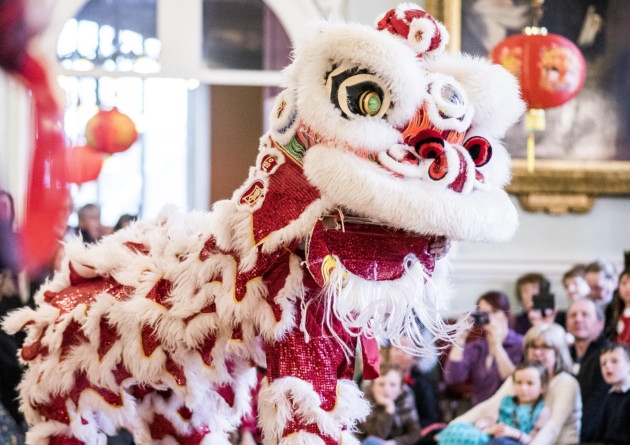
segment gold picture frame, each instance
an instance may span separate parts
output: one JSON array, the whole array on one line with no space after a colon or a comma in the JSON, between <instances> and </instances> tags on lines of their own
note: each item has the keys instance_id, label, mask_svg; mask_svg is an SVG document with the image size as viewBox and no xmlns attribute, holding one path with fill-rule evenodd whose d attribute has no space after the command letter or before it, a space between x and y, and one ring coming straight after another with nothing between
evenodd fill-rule
<instances>
[{"instance_id":1,"label":"gold picture frame","mask_svg":"<svg viewBox=\"0 0 630 445\"><path fill-rule=\"evenodd\" d=\"M536 159L534 172L528 172L525 159L513 158L512 180L506 190L517 197L524 210L534 212L545 212L553 214L586 213L590 211L598 196L610 196L615 197L630 196L630 161L584 161L557 159ZM462 21L461 16L461 0L425 0L426 9L445 25L451 35L451 41L447 50L460 51Z\"/></svg>"}]
</instances>

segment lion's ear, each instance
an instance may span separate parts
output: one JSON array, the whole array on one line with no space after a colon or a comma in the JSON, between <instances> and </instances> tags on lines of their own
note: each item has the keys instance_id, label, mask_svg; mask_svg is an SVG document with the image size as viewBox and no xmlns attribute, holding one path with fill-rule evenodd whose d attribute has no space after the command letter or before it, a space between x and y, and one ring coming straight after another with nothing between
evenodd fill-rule
<instances>
[{"instance_id":1,"label":"lion's ear","mask_svg":"<svg viewBox=\"0 0 630 445\"><path fill-rule=\"evenodd\" d=\"M271 112L269 116L269 127L272 138L281 145L286 145L292 139L299 124L296 96L294 91L290 89L285 89L276 98Z\"/></svg>"}]
</instances>

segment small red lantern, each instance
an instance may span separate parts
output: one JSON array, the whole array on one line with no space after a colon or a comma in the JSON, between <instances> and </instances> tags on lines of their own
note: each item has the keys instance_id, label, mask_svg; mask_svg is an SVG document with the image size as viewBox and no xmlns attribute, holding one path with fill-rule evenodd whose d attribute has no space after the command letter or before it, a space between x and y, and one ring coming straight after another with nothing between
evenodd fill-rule
<instances>
[{"instance_id":1,"label":"small red lantern","mask_svg":"<svg viewBox=\"0 0 630 445\"><path fill-rule=\"evenodd\" d=\"M586 63L579 49L569 40L557 34L548 34L546 28L536 27L527 27L522 34L510 36L502 41L491 51L490 58L507 69L518 78L521 87L522 95L528 106L526 125L529 133L527 142L528 162L528 170L533 171L534 130L541 131L545 129L544 109L562 105L576 96L584 85L586 74Z\"/></svg>"},{"instance_id":2,"label":"small red lantern","mask_svg":"<svg viewBox=\"0 0 630 445\"><path fill-rule=\"evenodd\" d=\"M88 120L85 133L88 145L98 151L110 154L126 151L137 140L138 134L134 122L126 115L120 112L115 107L110 110L99 110L93 117Z\"/></svg>"},{"instance_id":3,"label":"small red lantern","mask_svg":"<svg viewBox=\"0 0 630 445\"><path fill-rule=\"evenodd\" d=\"M106 155L95 150L89 146L85 145L83 146L76 146L66 150L66 181L79 184L97 179L100 173Z\"/></svg>"}]
</instances>

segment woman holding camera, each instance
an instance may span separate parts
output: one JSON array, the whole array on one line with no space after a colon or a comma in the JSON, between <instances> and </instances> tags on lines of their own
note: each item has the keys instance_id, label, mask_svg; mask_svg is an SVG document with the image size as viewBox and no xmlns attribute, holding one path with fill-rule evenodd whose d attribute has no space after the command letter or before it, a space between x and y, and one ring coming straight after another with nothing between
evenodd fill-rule
<instances>
[{"instance_id":1,"label":"woman holding camera","mask_svg":"<svg viewBox=\"0 0 630 445\"><path fill-rule=\"evenodd\" d=\"M473 327L477 326L481 328L483 335L473 340L469 340L471 329L462 330L455 344L451 349L445 364L443 375L444 382L448 385L452 385L468 381L472 382L471 403L475 405L487 399L496 392L506 378L511 375L516 366L523 358L523 336L510 329L511 316L509 298L503 292L491 291L480 296L477 302L477 312L471 314Z\"/></svg>"}]
</instances>

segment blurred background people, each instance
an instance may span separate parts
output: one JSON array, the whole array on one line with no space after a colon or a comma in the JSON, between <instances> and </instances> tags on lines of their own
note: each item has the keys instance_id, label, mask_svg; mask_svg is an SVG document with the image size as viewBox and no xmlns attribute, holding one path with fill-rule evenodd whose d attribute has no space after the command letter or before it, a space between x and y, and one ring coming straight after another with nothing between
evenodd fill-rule
<instances>
[{"instance_id":1,"label":"blurred background people","mask_svg":"<svg viewBox=\"0 0 630 445\"><path fill-rule=\"evenodd\" d=\"M549 375L549 385L544 397L545 404L549 409L551 413L550 418L528 445L573 445L579 442L582 408L579 383L571 373L572 363L565 332L562 327L554 323L542 323L531 328L527 333L524 339L525 360L538 360L546 367ZM475 406L468 411L451 422L473 424L491 412L496 412L499 408L501 400L506 396L515 394L514 381L510 376L491 398Z\"/></svg>"},{"instance_id":2,"label":"blurred background people","mask_svg":"<svg viewBox=\"0 0 630 445\"><path fill-rule=\"evenodd\" d=\"M611 308L610 313L611 319L609 324L612 330L609 335L614 341L627 344L630 344L630 269L626 268L619 276L618 287L614 294L611 304Z\"/></svg>"},{"instance_id":3,"label":"blurred background people","mask_svg":"<svg viewBox=\"0 0 630 445\"><path fill-rule=\"evenodd\" d=\"M529 313L533 306L533 296L539 294L541 288L549 288L550 284L549 280L542 274L537 272L533 272L522 275L518 278L515 284L515 291L517 299L522 307L522 311L515 316L513 328L515 332L523 335L531 328L532 324L529 318Z\"/></svg>"},{"instance_id":4,"label":"blurred background people","mask_svg":"<svg viewBox=\"0 0 630 445\"><path fill-rule=\"evenodd\" d=\"M599 259L586 265L585 274L585 278L590 288L589 298L598 304L604 311L607 317L609 316L608 307L612 300L613 294L617 286L618 274L615 266L613 262L607 259Z\"/></svg>"},{"instance_id":5,"label":"blurred background people","mask_svg":"<svg viewBox=\"0 0 630 445\"><path fill-rule=\"evenodd\" d=\"M361 445L414 445L420 438L420 426L412 392L408 388L406 389L403 380L403 371L397 366L383 361L380 366L380 376L369 383L366 389L366 396L372 407L371 412L366 419L357 426L358 432L357 436L361 441Z\"/></svg>"},{"instance_id":6,"label":"blurred background people","mask_svg":"<svg viewBox=\"0 0 630 445\"><path fill-rule=\"evenodd\" d=\"M23 337L9 335L0 328L0 443L23 443L26 426L23 415L19 410L17 387L22 375L22 369L18 361L17 356ZM20 267L16 234L14 230L15 216L14 200L11 194L4 190L0 190L0 320L9 312L23 305L19 295L18 278Z\"/></svg>"},{"instance_id":7,"label":"blurred background people","mask_svg":"<svg viewBox=\"0 0 630 445\"><path fill-rule=\"evenodd\" d=\"M574 338L573 345L569 348L574 363L573 372L579 382L582 399L582 415L581 442L588 442L594 439L596 431L601 420L603 402L610 387L604 380L601 372L599 360L601 351L607 342L604 333L604 315L601 307L588 298L572 302L567 311L567 330Z\"/></svg>"},{"instance_id":8,"label":"blurred background people","mask_svg":"<svg viewBox=\"0 0 630 445\"><path fill-rule=\"evenodd\" d=\"M562 283L566 293L569 303L589 296L590 292L590 287L585 278L586 270L586 266L582 264L576 264L563 274L562 279Z\"/></svg>"},{"instance_id":9,"label":"blurred background people","mask_svg":"<svg viewBox=\"0 0 630 445\"><path fill-rule=\"evenodd\" d=\"M78 224L76 233L81 236L84 242L88 244L95 243L101 239L105 233L105 230L101 222L101 214L100 209L96 204L90 203L81 207L77 212L78 218Z\"/></svg>"},{"instance_id":10,"label":"blurred background people","mask_svg":"<svg viewBox=\"0 0 630 445\"><path fill-rule=\"evenodd\" d=\"M440 421L438 397L438 381L437 368L438 360L437 351L429 351L431 355L420 357L411 354L405 346L412 346L410 340L404 335L400 340L400 346L392 345L389 348L389 360L392 365L398 366L402 370L404 383L408 385L412 390L414 395L416 410L419 416L420 424L423 428Z\"/></svg>"},{"instance_id":11,"label":"blurred background people","mask_svg":"<svg viewBox=\"0 0 630 445\"><path fill-rule=\"evenodd\" d=\"M445 363L443 375L444 382L448 385L454 385L470 379L472 383L471 403L475 405L485 400L493 394L507 377L511 375L516 365L523 359L523 336L510 329L511 316L509 299L505 293L497 291L490 291L480 296L477 302L477 310L485 315L484 319L476 322L483 332L483 336L474 340L467 342L467 338L470 333L470 329L462 330L450 351Z\"/></svg>"},{"instance_id":12,"label":"blurred background people","mask_svg":"<svg viewBox=\"0 0 630 445\"><path fill-rule=\"evenodd\" d=\"M600 361L602 373L607 384L611 385L611 390L607 395L602 408L602 420L593 439L599 443L615 445L626 445L630 438L630 394L630 345L614 343L601 350Z\"/></svg>"},{"instance_id":13,"label":"blurred background people","mask_svg":"<svg viewBox=\"0 0 630 445\"><path fill-rule=\"evenodd\" d=\"M137 220L137 216L129 214L122 214L119 218L113 229L114 233L115 232L122 229L127 227Z\"/></svg>"}]
</instances>

